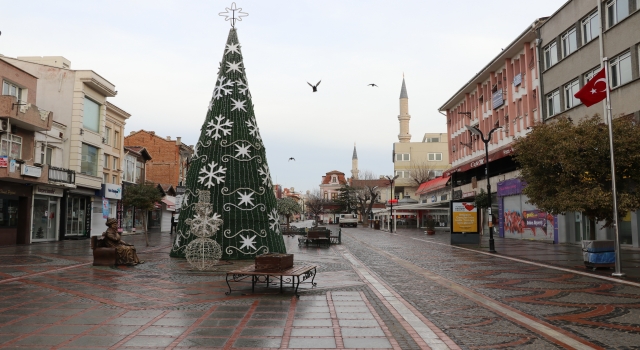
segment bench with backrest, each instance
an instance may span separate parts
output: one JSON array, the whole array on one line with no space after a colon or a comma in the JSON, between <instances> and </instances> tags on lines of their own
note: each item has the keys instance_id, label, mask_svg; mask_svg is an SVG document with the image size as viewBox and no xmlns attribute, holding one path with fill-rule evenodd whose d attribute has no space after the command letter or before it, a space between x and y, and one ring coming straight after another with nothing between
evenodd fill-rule
<instances>
[{"instance_id":1,"label":"bench with backrest","mask_svg":"<svg viewBox=\"0 0 640 350\"><path fill-rule=\"evenodd\" d=\"M329 246L331 242L330 241L330 237L331 231L327 229L323 229L313 228L308 231L304 237L298 238L299 245L305 244L307 247L309 244L324 245Z\"/></svg>"}]
</instances>

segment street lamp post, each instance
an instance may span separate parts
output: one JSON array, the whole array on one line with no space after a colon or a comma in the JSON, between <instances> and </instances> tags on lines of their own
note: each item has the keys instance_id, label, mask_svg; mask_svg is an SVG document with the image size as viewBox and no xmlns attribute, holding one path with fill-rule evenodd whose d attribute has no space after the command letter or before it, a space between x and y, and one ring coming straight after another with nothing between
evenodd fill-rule
<instances>
[{"instance_id":1,"label":"street lamp post","mask_svg":"<svg viewBox=\"0 0 640 350\"><path fill-rule=\"evenodd\" d=\"M395 197L394 195L393 188L394 181L400 176L398 175L393 176L395 177L385 176L385 177L389 182L390 183L391 191L391 197L390 202L391 208L390 206L391 218L390 229L390 233L393 233L395 228L395 218L393 214L393 201Z\"/></svg>"},{"instance_id":2,"label":"street lamp post","mask_svg":"<svg viewBox=\"0 0 640 350\"><path fill-rule=\"evenodd\" d=\"M489 252L496 253L493 232L492 213L491 194L491 189L489 173L489 160L488 145L491 140L492 134L495 131L502 128L500 125L490 130L486 139L485 138L483 133L476 127L472 127L466 124L466 128L472 133L476 135L479 135L485 147L485 173L487 184L488 206L488 211L489 241Z\"/></svg>"}]
</instances>

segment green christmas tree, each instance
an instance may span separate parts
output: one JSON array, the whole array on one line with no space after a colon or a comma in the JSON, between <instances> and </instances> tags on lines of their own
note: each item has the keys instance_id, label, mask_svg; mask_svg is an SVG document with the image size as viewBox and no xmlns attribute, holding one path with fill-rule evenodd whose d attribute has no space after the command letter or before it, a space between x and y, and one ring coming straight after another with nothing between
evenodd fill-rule
<instances>
[{"instance_id":1,"label":"green christmas tree","mask_svg":"<svg viewBox=\"0 0 640 350\"><path fill-rule=\"evenodd\" d=\"M185 247L196 238L196 228L213 227L213 220L223 219L222 227L212 237L222 248L222 259L250 259L262 253L285 253L286 249L280 228L277 206L264 146L258 129L236 30L233 26L229 33L226 46L206 118L190 164L187 176L187 189L184 195L178 222L176 238L170 254L174 257L185 257ZM197 190L210 192L211 215L203 216L195 211L195 205L198 200Z\"/></svg>"}]
</instances>

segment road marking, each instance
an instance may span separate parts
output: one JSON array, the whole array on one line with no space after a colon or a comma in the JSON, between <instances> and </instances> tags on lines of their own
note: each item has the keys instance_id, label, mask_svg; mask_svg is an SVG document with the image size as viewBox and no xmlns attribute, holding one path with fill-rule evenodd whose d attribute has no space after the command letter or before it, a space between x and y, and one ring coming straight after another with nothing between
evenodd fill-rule
<instances>
[{"instance_id":1,"label":"road marking","mask_svg":"<svg viewBox=\"0 0 640 350\"><path fill-rule=\"evenodd\" d=\"M491 256L518 262L524 263L541 267L553 269L561 271L568 272L594 278L601 279L609 281L628 285L636 287L640 287L640 283L616 278L592 274L591 273L565 268L535 262L511 257L498 254L475 250L473 249L446 244L429 240L422 239L413 237L409 237L409 238L420 241L449 247L463 250Z\"/></svg>"},{"instance_id":2,"label":"road marking","mask_svg":"<svg viewBox=\"0 0 640 350\"><path fill-rule=\"evenodd\" d=\"M341 249L343 255L353 266L385 300L415 331L426 344L432 349L451 349L440 337L411 310L405 306L401 297L397 296L385 286L386 285L370 273L369 269L362 264L353 256L349 253Z\"/></svg>"},{"instance_id":3,"label":"road marking","mask_svg":"<svg viewBox=\"0 0 640 350\"><path fill-rule=\"evenodd\" d=\"M350 236L364 245L411 271L436 282L450 289L492 311L551 340L556 343L560 343L575 349L585 350L592 349L601 349L601 347L578 338L563 330L539 320L516 309L485 296L434 273L430 272L425 269L362 241Z\"/></svg>"}]
</instances>

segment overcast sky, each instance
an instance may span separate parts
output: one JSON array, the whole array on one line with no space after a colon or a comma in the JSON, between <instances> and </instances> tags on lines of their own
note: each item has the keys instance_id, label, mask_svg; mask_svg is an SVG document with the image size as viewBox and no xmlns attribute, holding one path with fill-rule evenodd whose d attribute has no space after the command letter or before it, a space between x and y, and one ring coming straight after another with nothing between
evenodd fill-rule
<instances>
[{"instance_id":1,"label":"overcast sky","mask_svg":"<svg viewBox=\"0 0 640 350\"><path fill-rule=\"evenodd\" d=\"M565 0L538 0L380 1L334 0L310 1L240 0L235 3L250 15L236 25L256 114L274 183L300 191L317 189L324 173L337 169L350 176L353 145L357 144L360 171L369 170L377 176L393 173L392 143L397 141L400 88L404 72L409 97L410 127L413 142L420 142L425 132L446 132L446 119L437 109L537 18L549 16L564 4ZM205 117L230 26L218 13L231 6L231 1L146 0L74 1L28 0L28 6L14 0L0 0L0 54L7 56L63 56L71 61L71 69L92 69L115 85L118 95L109 101L133 115L126 124L126 133L142 129L155 131L160 136L182 137L183 142L194 145ZM312 93L306 82L319 82L318 92ZM373 82L380 87L367 87Z\"/></svg>"}]
</instances>

